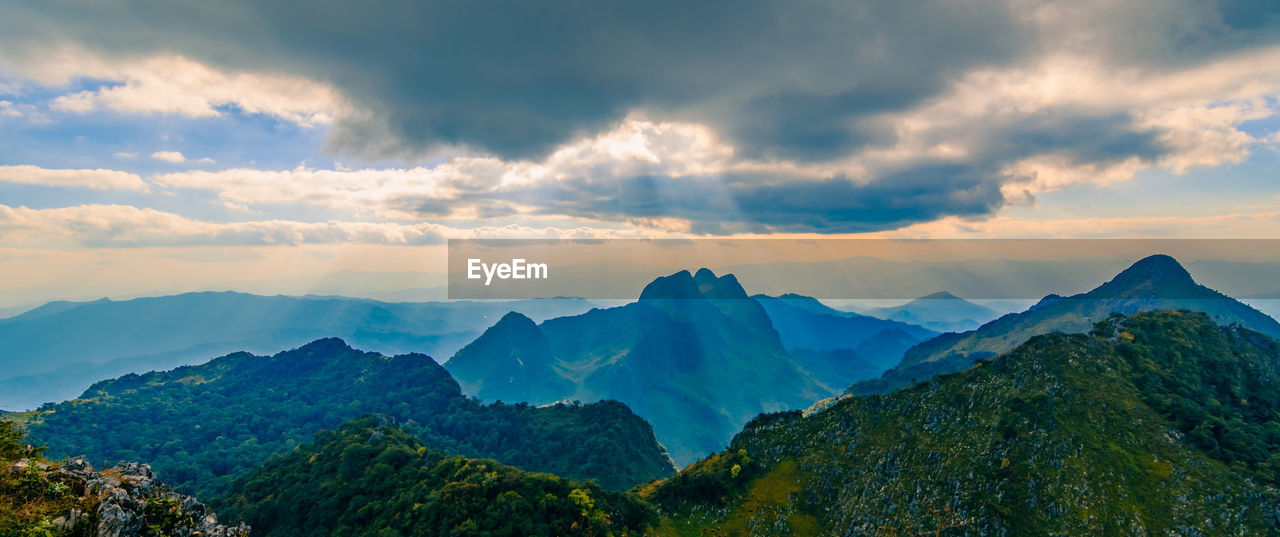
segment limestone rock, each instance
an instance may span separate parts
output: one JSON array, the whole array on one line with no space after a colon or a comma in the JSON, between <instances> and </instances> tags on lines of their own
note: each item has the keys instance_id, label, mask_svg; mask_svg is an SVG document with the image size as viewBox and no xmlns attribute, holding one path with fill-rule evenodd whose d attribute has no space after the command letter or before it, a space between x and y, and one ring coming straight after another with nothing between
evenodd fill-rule
<instances>
[{"instance_id":1,"label":"limestone rock","mask_svg":"<svg viewBox=\"0 0 1280 537\"><path fill-rule=\"evenodd\" d=\"M8 466L7 471L17 472L40 471L45 480L59 484L78 497L75 508L51 521L52 526L77 535L90 535L94 537L138 537L163 533L171 537L248 537L249 529L247 525L227 526L218 524L216 515L196 499L168 491L147 464L123 462L99 473L86 459L77 457L62 464L50 465L38 460L22 459ZM161 506L162 520L156 520L155 503ZM148 513L148 505L153 505L152 513Z\"/></svg>"}]
</instances>

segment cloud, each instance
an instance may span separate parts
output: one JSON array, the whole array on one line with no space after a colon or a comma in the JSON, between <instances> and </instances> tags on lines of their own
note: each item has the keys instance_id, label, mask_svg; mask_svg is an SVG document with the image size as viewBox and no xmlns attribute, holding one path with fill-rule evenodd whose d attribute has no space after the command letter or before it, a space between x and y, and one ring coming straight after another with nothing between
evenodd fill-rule
<instances>
[{"instance_id":1,"label":"cloud","mask_svg":"<svg viewBox=\"0 0 1280 537\"><path fill-rule=\"evenodd\" d=\"M133 159L137 157L137 152L117 152L112 155L117 158L129 160Z\"/></svg>"},{"instance_id":2,"label":"cloud","mask_svg":"<svg viewBox=\"0 0 1280 537\"><path fill-rule=\"evenodd\" d=\"M0 116L9 117L22 117L25 115L23 110L19 106L8 100L0 100Z\"/></svg>"},{"instance_id":3,"label":"cloud","mask_svg":"<svg viewBox=\"0 0 1280 537\"><path fill-rule=\"evenodd\" d=\"M490 220L560 217L706 233L770 231L836 233L882 230L952 217L985 218L1010 205L1035 205L1038 194L1079 184L1113 184L1151 167L1180 173L1243 161L1271 137L1250 132L1246 124L1275 116L1280 83L1280 8L1273 3L1137 0L1133 2L1009 0L844 3L814 0L786 3L752 1L711 3L503 5L498 17L488 2L381 4L377 9L333 4L300 12L277 3L179 1L145 13L108 3L18 4L0 25L0 42L11 71L44 84L104 79L107 84L62 96L54 104L65 111L108 109L208 117L233 107L303 124L327 123L330 148L365 159L402 158L404 165L385 169L203 170L156 176L153 181L170 188L207 190L235 206L306 205L334 208L403 221Z\"/></svg>"},{"instance_id":4,"label":"cloud","mask_svg":"<svg viewBox=\"0 0 1280 537\"><path fill-rule=\"evenodd\" d=\"M390 2L376 8L334 3L300 12L287 3L234 1L209 4L188 0L145 11L114 3L14 4L0 30L12 50L27 53L51 42L75 42L92 51L103 51L107 64L134 62L124 85L67 98L67 108L104 105L212 114L220 101L295 118L309 118L342 99L356 108L337 123L336 145L386 155L416 154L434 147L472 147L510 159L539 159L586 132L597 132L639 109L664 120L705 124L726 136L745 157L822 160L840 157L866 145L891 142L896 133L882 129L878 117L916 108L947 92L954 80L977 70L1024 65L1055 53L1096 59L1118 71L1179 69L1275 41L1279 9L1273 3L1164 0L1058 2L992 0L855 3L808 0L783 4L761 0L708 2L602 3L587 7L571 2L501 5L497 16L492 2ZM163 43L170 56L156 57L153 43ZM256 78L241 80L235 73L250 73Z\"/></svg>"},{"instance_id":5,"label":"cloud","mask_svg":"<svg viewBox=\"0 0 1280 537\"><path fill-rule=\"evenodd\" d=\"M159 151L151 154L151 158L171 163L181 163L186 161L186 157L181 152L173 151Z\"/></svg>"},{"instance_id":6,"label":"cloud","mask_svg":"<svg viewBox=\"0 0 1280 537\"><path fill-rule=\"evenodd\" d=\"M106 81L100 87L59 96L49 104L53 110L82 114L104 109L127 114L171 114L195 118L220 116L230 107L249 114L261 114L305 126L329 124L345 107L336 90L328 86L298 77L221 69L177 55L159 54L130 59L111 61L79 48L69 47L58 50L37 62L25 61L11 62L10 70L48 85L65 85L77 80Z\"/></svg>"},{"instance_id":7,"label":"cloud","mask_svg":"<svg viewBox=\"0 0 1280 537\"><path fill-rule=\"evenodd\" d=\"M1107 184L1129 179L1143 169L1163 168L1178 173L1245 161L1255 146L1267 144L1267 136L1255 136L1244 129L1249 122L1276 116L1274 104L1280 96L1280 69L1258 69L1259 65L1280 65L1280 47L1272 46L1235 52L1191 65L1152 69L1120 69L1098 58L1057 52L1027 64L975 70L958 79L947 91L923 106L882 117L883 126L897 134L893 143L867 147L839 161L850 173L874 176L881 170L934 158L978 170L997 169L1007 203L1034 203L1035 194L1080 184Z\"/></svg>"},{"instance_id":8,"label":"cloud","mask_svg":"<svg viewBox=\"0 0 1280 537\"><path fill-rule=\"evenodd\" d=\"M148 191L149 187L138 175L119 171L103 169L48 169L30 165L0 165L0 181L51 186L74 186L102 190L110 189L144 191Z\"/></svg>"},{"instance_id":9,"label":"cloud","mask_svg":"<svg viewBox=\"0 0 1280 537\"><path fill-rule=\"evenodd\" d=\"M990 213L1003 205L999 174L994 170L976 171L947 163L922 164L885 173L882 177L858 180L836 172L735 158L734 151L708 129L697 125L661 123L632 118L597 136L574 141L541 161L506 161L492 157L459 157L430 168L324 170L299 167L292 170L262 170L239 168L214 171L196 170L156 175L150 180L166 188L214 191L222 201L242 206L282 206L302 204L361 212L398 220L470 220L568 217L597 222L622 222L703 233L726 233L780 231L855 232L884 229L953 214L978 215Z\"/></svg>"},{"instance_id":10,"label":"cloud","mask_svg":"<svg viewBox=\"0 0 1280 537\"><path fill-rule=\"evenodd\" d=\"M156 175L151 180L166 187L211 190L227 201L248 205L305 204L346 209L373 209L386 216L414 219L422 215L416 206L459 201L464 197L493 194L501 204L503 195L513 195L550 183L589 180L607 190L617 179L642 175L677 177L713 174L735 169L733 150L715 138L709 129L695 125L659 123L638 119L628 119L606 133L572 142L541 161L504 160L494 157L457 157L433 167L378 169L314 169L301 166L292 170L264 170L237 168L214 171L196 170ZM480 200L461 202L454 212L463 212Z\"/></svg>"},{"instance_id":11,"label":"cloud","mask_svg":"<svg viewBox=\"0 0 1280 537\"><path fill-rule=\"evenodd\" d=\"M437 147L473 147L508 158L541 158L585 132L598 131L638 108L714 126L746 151L799 157L836 155L861 142L867 133L849 125L870 114L908 107L939 91L951 77L977 65L1020 57L1027 39L1007 3L1000 1L847 4L820 0L780 4L763 0L699 3L665 1L644 6L607 2L585 7L575 3L521 4L414 2L405 0L377 7L335 4L299 11L283 3L229 2L214 5L182 0L141 14L135 7L89 2L50 6L15 4L0 29L11 51L30 54L51 42L73 42L92 52L103 51L107 64L157 62L127 77L124 87L69 96L61 105L71 110L104 105L208 114L217 98L236 95L220 88L294 87L281 83L235 84L175 59L151 60L158 42L178 57L221 72L266 73L273 69L335 90L359 109L338 123L335 145L396 155ZM170 69L179 74L172 83L163 80ZM280 109L285 101L271 101L270 109Z\"/></svg>"},{"instance_id":12,"label":"cloud","mask_svg":"<svg viewBox=\"0 0 1280 537\"><path fill-rule=\"evenodd\" d=\"M27 103L15 102L8 100L0 100L0 121L9 120L20 120L30 124L45 124L50 122L49 118L38 108L34 105ZM5 94L4 88L4 84L0 82L0 95Z\"/></svg>"},{"instance_id":13,"label":"cloud","mask_svg":"<svg viewBox=\"0 0 1280 537\"><path fill-rule=\"evenodd\" d=\"M301 222L274 220L228 223L216 223L193 220L173 213L124 205L82 205L73 207L50 209L0 206L0 233L13 242L31 241L40 242L58 239L67 240L87 247L147 247L170 246L259 245L294 245L312 243L359 242L377 244L418 244L439 243L442 239L439 225L421 224L412 226L351 222Z\"/></svg>"},{"instance_id":14,"label":"cloud","mask_svg":"<svg viewBox=\"0 0 1280 537\"><path fill-rule=\"evenodd\" d=\"M211 222L193 219L169 212L126 205L89 204L62 208L38 209L0 205L0 239L12 246L122 248L233 246L295 246L311 244L422 245L441 245L449 238L559 238L600 237L623 238L649 236L648 231L636 229L613 229L534 227L515 225L457 228L431 223L402 224L385 222L340 221L308 222L276 219L238 222Z\"/></svg>"},{"instance_id":15,"label":"cloud","mask_svg":"<svg viewBox=\"0 0 1280 537\"><path fill-rule=\"evenodd\" d=\"M1034 204L1036 194L1077 184L1125 181L1144 168L1163 167L1182 173L1192 166L1234 161L1254 141L1240 138L1237 126L1260 112L1236 113L1236 105L1217 103L1211 109L1232 111L1224 114L1195 113L1209 105L1190 96L1146 101L1153 111L1149 116L1125 114L1110 108L1102 97L1093 102L1075 93L1063 98L1030 100L1025 87L1047 84L1041 77L1060 70L1037 68L1025 72L976 74L930 105L884 119L901 136L893 145L870 147L841 160L813 163L742 158L737 149L711 128L697 124L660 122L633 116L596 135L572 141L542 160L505 160L495 157L456 157L433 167L378 169L319 169L190 171L158 175L152 181L167 187L214 191L224 201L247 206L303 204L356 211L399 220L480 219L564 216L602 222L620 222L714 234L773 232L855 233L890 229L950 216L970 218L990 216L1009 204ZM1215 149L1194 142L1187 125L1206 125L1204 117L1212 118L1216 138L1246 144ZM1124 83L1095 81L1091 87L1124 87Z\"/></svg>"}]
</instances>

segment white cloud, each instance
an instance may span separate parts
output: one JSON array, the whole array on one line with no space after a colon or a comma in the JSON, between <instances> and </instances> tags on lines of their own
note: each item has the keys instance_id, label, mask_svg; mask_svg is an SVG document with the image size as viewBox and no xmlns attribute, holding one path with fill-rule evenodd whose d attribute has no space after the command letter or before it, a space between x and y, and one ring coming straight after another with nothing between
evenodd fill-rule
<instances>
[{"instance_id":1,"label":"white cloud","mask_svg":"<svg viewBox=\"0 0 1280 537\"><path fill-rule=\"evenodd\" d=\"M34 105L26 103L18 103L8 100L0 100L0 120L8 119L17 120L22 120L28 123L37 124L49 123L48 117ZM4 94L1 90L0 94Z\"/></svg>"},{"instance_id":2,"label":"white cloud","mask_svg":"<svg viewBox=\"0 0 1280 537\"><path fill-rule=\"evenodd\" d=\"M1241 130L1242 123L1274 116L1277 112L1270 104L1280 97L1280 70L1262 67L1280 65L1280 46L1249 51L1181 69L1155 70L1120 67L1090 56L1062 53L1037 59L1027 65L984 69L965 74L947 93L921 107L898 114L886 115L882 121L898 135L894 145L870 148L844 160L841 164L850 175L874 178L876 171L925 159L962 162L981 154L984 128L1012 128L1059 112L1069 116L1128 118L1133 129L1150 131L1166 151L1156 159L1124 154L1111 161L1082 159L1068 154L1076 148L1068 144L1045 148L1043 152L1003 164L1008 181L1003 188L1013 203L1024 203L1029 195L1083 183L1105 184L1130 179L1139 170L1160 167L1180 174L1201 168L1237 163L1247 159L1253 146L1267 142Z\"/></svg>"},{"instance_id":3,"label":"white cloud","mask_svg":"<svg viewBox=\"0 0 1280 537\"><path fill-rule=\"evenodd\" d=\"M1130 157L1121 162L1104 164L1092 163L1075 163L1069 157L1059 154L1048 154L1021 160L1013 163L1004 168L1003 173L1015 179L1002 185L1002 193L1011 205L1035 205L1035 193L1051 191L1078 184L1091 183L1103 185L1130 179L1140 170L1151 166L1136 157Z\"/></svg>"},{"instance_id":4,"label":"white cloud","mask_svg":"<svg viewBox=\"0 0 1280 537\"><path fill-rule=\"evenodd\" d=\"M0 206L0 232L10 241L44 242L61 239L92 247L205 246L212 245L294 245L308 243L357 242L379 244L419 244L441 242L440 226L430 224L406 225L354 222L304 222L273 220L226 223L214 223L190 219L173 213L124 205L82 205L73 207L46 209Z\"/></svg>"},{"instance_id":5,"label":"white cloud","mask_svg":"<svg viewBox=\"0 0 1280 537\"><path fill-rule=\"evenodd\" d=\"M570 142L540 161L510 161L489 157L455 157L433 167L319 170L304 167L281 171L235 169L164 174L153 179L168 187L211 190L225 201L249 206L299 204L335 207L394 218L413 219L427 216L466 218L539 211L537 196L514 197L503 194L543 191L555 201L557 187L574 180L577 191L605 193L625 179L650 176L678 188L682 179L742 172L773 178L776 183L843 176L863 185L923 163L987 164L1008 205L1034 205L1036 194L1080 184L1109 184L1128 180L1143 169L1162 168L1178 173L1243 161L1256 145L1273 143L1242 131L1242 123L1276 115L1271 103L1280 97L1280 69L1264 70L1257 66L1280 65L1280 47L1250 51L1185 68L1162 70L1122 68L1095 57L1068 51L1015 66L980 69L956 79L950 90L914 109L884 115L874 120L895 134L890 143L868 146L844 158L826 162L757 161L738 158L733 147L704 125L647 119L638 112L608 130ZM1050 135L1080 117L1100 119L1049 143L1006 149L1021 142L1008 133L1039 121ZM1101 143L1096 155L1085 150L1095 129L1111 128L1134 139L1150 136L1149 146L1123 147L1129 139ZM652 217L620 214L621 222L652 222L656 229L669 229L671 224Z\"/></svg>"},{"instance_id":6,"label":"white cloud","mask_svg":"<svg viewBox=\"0 0 1280 537\"><path fill-rule=\"evenodd\" d=\"M0 181L51 186L76 186L102 190L109 189L148 191L148 186L138 175L114 170L100 169L48 169L30 165L0 165Z\"/></svg>"},{"instance_id":7,"label":"white cloud","mask_svg":"<svg viewBox=\"0 0 1280 537\"><path fill-rule=\"evenodd\" d=\"M615 229L536 227L512 225L458 228L432 223L403 224L382 222L259 220L242 222L211 222L191 219L174 213L125 205L90 204L63 208L37 209L0 205L0 239L11 246L80 246L94 248L128 248L218 246L294 246L306 244L438 245L450 238L630 238L649 236L647 231L633 228Z\"/></svg>"},{"instance_id":8,"label":"white cloud","mask_svg":"<svg viewBox=\"0 0 1280 537\"><path fill-rule=\"evenodd\" d=\"M137 152L117 152L112 154L114 157L124 159L133 159L137 157Z\"/></svg>"},{"instance_id":9,"label":"white cloud","mask_svg":"<svg viewBox=\"0 0 1280 537\"><path fill-rule=\"evenodd\" d=\"M151 154L151 158L172 163L181 163L185 161L186 157L181 152L173 151L159 151Z\"/></svg>"},{"instance_id":10,"label":"white cloud","mask_svg":"<svg viewBox=\"0 0 1280 537\"><path fill-rule=\"evenodd\" d=\"M96 89L82 91L57 97L50 103L53 109L71 113L85 113L102 109L123 113L153 113L200 117L221 116L226 107L234 107L246 113L267 115L304 126L330 123L348 108L339 92L330 86L298 77L221 69L177 55L163 54L138 58L104 58L82 49L68 47L54 50L41 57L10 58L6 67L16 75L46 86L66 85L77 79L105 80L110 83Z\"/></svg>"},{"instance_id":11,"label":"white cloud","mask_svg":"<svg viewBox=\"0 0 1280 537\"><path fill-rule=\"evenodd\" d=\"M10 101L6 100L0 100L0 116L11 117L22 117L24 114L22 110L16 105Z\"/></svg>"},{"instance_id":12,"label":"white cloud","mask_svg":"<svg viewBox=\"0 0 1280 537\"><path fill-rule=\"evenodd\" d=\"M1246 122L1275 116L1280 91L1280 47L1256 49L1181 67L1133 68L1083 45L1055 47L1052 55L1031 56L1024 64L984 68L959 75L945 92L915 108L869 119L893 135L844 157L826 162L744 159L710 127L649 117L639 111L611 128L571 141L541 160L506 160L485 156L458 156L431 167L323 170L302 166L292 170L208 169L158 175L151 181L168 188L208 190L229 205L247 209L278 205L310 205L393 219L414 220L423 218L482 219L545 212L550 203L596 204L600 220L670 230L689 229L687 215L636 212L605 215L609 201L617 201L625 179L652 177L672 191L680 191L684 180L741 172L757 174L731 186L748 191L762 181L778 184L837 176L865 186L912 167L938 163L977 167L998 181L989 191L1001 193L1009 205L1034 204L1037 194L1081 184L1104 185L1128 180L1144 169L1163 168L1177 173L1241 162L1259 145L1277 144L1277 138L1253 136L1241 128ZM110 61L91 55L60 53L47 62L26 64L16 71L44 84L64 83L82 76L116 80L118 85L61 97L56 105L67 112L107 108L127 112L165 112L197 117L220 114L219 107L231 106L304 124L322 123L349 110L334 89L303 80L221 70L174 55ZM1018 126L1043 120L1047 132L1078 118L1103 118L1126 130L1150 135L1157 149L1105 149L1099 157L1079 150L1088 132L1000 153ZM1048 30L1070 20L1069 14L1044 7L1028 16ZM152 157L183 163L180 152L157 152ZM573 195L596 196L596 201L560 199L569 189ZM1061 40L1073 41L1072 33L1057 27ZM964 188L981 191L968 183L957 181L959 196ZM725 215L750 221L753 214ZM200 164L215 164L211 159L189 159Z\"/></svg>"},{"instance_id":13,"label":"white cloud","mask_svg":"<svg viewBox=\"0 0 1280 537\"><path fill-rule=\"evenodd\" d=\"M370 210L382 216L415 219L419 217L404 207L425 202L452 202L464 194L495 194L502 191L523 189L573 178L601 182L642 175L673 177L708 175L740 168L761 168L768 165L733 162L733 149L718 140L709 129L698 125L655 122L632 117L598 136L583 138L556 151L541 162L503 160L490 157L458 157L433 167L386 169L314 169L301 166L292 170L263 170L240 168L212 171L193 170L153 176L152 182L168 187L215 191L222 200L246 206L304 204L355 210ZM470 218L483 211L473 203L460 201L450 206L450 216ZM507 204L519 213L518 204Z\"/></svg>"},{"instance_id":14,"label":"white cloud","mask_svg":"<svg viewBox=\"0 0 1280 537\"><path fill-rule=\"evenodd\" d=\"M214 164L216 161L213 159L208 157L204 157L197 160L197 163L204 164Z\"/></svg>"}]
</instances>

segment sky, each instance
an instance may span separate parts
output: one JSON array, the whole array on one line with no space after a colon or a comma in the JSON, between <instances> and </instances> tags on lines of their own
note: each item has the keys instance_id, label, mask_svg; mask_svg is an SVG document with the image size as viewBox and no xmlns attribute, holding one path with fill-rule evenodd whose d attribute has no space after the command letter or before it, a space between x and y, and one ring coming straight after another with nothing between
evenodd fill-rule
<instances>
[{"instance_id":1,"label":"sky","mask_svg":"<svg viewBox=\"0 0 1280 537\"><path fill-rule=\"evenodd\" d=\"M1274 2L1163 0L1053 2L1036 0L709 2L316 2L78 1L0 1L0 308L57 299L221 289L291 292L342 273L397 273L397 286L440 285L447 238L805 237L1016 238L1276 238L1280 225L1280 6Z\"/></svg>"}]
</instances>

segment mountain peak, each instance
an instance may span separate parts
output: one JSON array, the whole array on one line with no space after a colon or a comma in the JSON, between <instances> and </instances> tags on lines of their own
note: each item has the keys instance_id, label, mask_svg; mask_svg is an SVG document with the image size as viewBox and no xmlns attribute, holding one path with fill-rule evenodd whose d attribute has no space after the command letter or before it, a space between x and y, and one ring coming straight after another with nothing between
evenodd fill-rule
<instances>
[{"instance_id":1,"label":"mountain peak","mask_svg":"<svg viewBox=\"0 0 1280 537\"><path fill-rule=\"evenodd\" d=\"M1190 279L1190 275L1177 260L1168 255L1162 254L1155 254L1142 259L1136 262L1129 268L1122 272L1120 275L1132 272L1148 274L1162 274L1166 275L1171 274Z\"/></svg>"},{"instance_id":2,"label":"mountain peak","mask_svg":"<svg viewBox=\"0 0 1280 537\"><path fill-rule=\"evenodd\" d=\"M941 299L956 300L962 300L961 298L947 291L941 291L919 297L914 300L937 300Z\"/></svg>"},{"instance_id":3,"label":"mountain peak","mask_svg":"<svg viewBox=\"0 0 1280 537\"><path fill-rule=\"evenodd\" d=\"M1107 295L1114 295L1142 290L1146 293L1160 293L1180 291L1187 288L1194 288L1198 286L1188 271L1172 257L1164 254L1158 254L1141 259L1095 291Z\"/></svg>"},{"instance_id":4,"label":"mountain peak","mask_svg":"<svg viewBox=\"0 0 1280 537\"><path fill-rule=\"evenodd\" d=\"M697 270L693 277L695 282L700 285L716 282L717 276L709 269L704 267Z\"/></svg>"},{"instance_id":5,"label":"mountain peak","mask_svg":"<svg viewBox=\"0 0 1280 537\"><path fill-rule=\"evenodd\" d=\"M649 299L688 299L703 298L693 277L686 269L670 275L657 278L645 287L640 296L640 300Z\"/></svg>"},{"instance_id":6,"label":"mountain peak","mask_svg":"<svg viewBox=\"0 0 1280 537\"><path fill-rule=\"evenodd\" d=\"M355 350L342 339L335 337L330 337L315 340L300 347L296 351L309 352L334 352Z\"/></svg>"},{"instance_id":7,"label":"mountain peak","mask_svg":"<svg viewBox=\"0 0 1280 537\"><path fill-rule=\"evenodd\" d=\"M1058 294L1051 293L1042 298L1028 310L1037 310L1038 309L1059 301L1063 299L1064 297Z\"/></svg>"},{"instance_id":8,"label":"mountain peak","mask_svg":"<svg viewBox=\"0 0 1280 537\"><path fill-rule=\"evenodd\" d=\"M671 275L658 278L646 286L641 294L640 299L695 299L699 298L718 299L747 299L748 295L733 274L728 274L718 277L708 268L700 268L693 276L686 269Z\"/></svg>"},{"instance_id":9,"label":"mountain peak","mask_svg":"<svg viewBox=\"0 0 1280 537\"><path fill-rule=\"evenodd\" d=\"M494 325L495 327L500 326L507 326L527 328L530 327L536 327L536 323L532 319L517 311L509 311Z\"/></svg>"},{"instance_id":10,"label":"mountain peak","mask_svg":"<svg viewBox=\"0 0 1280 537\"><path fill-rule=\"evenodd\" d=\"M482 339L507 341L528 344L533 341L544 338L536 322L522 313L515 311L510 311L497 322L484 331L482 337L472 342L472 344ZM466 354L463 348L455 356ZM450 363L454 362L451 358Z\"/></svg>"}]
</instances>

